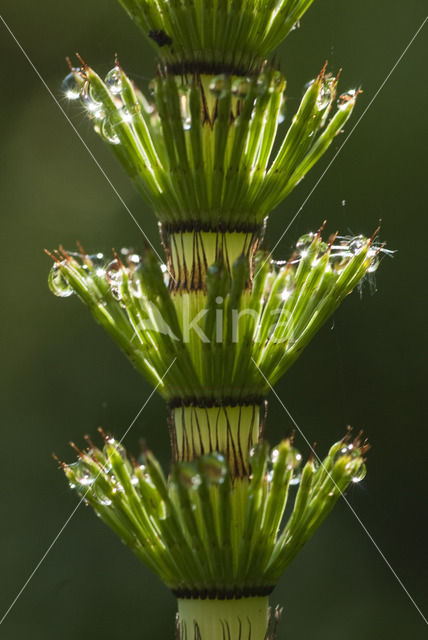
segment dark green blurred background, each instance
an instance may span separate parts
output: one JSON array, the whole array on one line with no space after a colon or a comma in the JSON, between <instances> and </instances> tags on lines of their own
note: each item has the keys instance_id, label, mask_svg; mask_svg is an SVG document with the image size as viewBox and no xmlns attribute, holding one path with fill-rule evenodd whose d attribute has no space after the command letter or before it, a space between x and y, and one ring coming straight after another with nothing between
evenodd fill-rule
<instances>
[{"instance_id":1,"label":"dark green blurred background","mask_svg":"<svg viewBox=\"0 0 428 640\"><path fill-rule=\"evenodd\" d=\"M78 238L89 252L143 243L136 227L5 28L0 24L1 78L2 97L0 101L3 308L2 379L0 617L4 613L77 503L51 457L52 450L65 460L73 457L66 444L70 438L77 442L100 425L120 437L151 391L76 299L58 300L49 293L46 282L50 262L41 250L62 243L71 249ZM274 254L285 258L297 237L328 219L328 230L370 234L382 219L382 236L397 253L394 259L384 259L377 276L377 293L352 294L277 388L279 394L309 439L324 453L329 443L340 437L348 423L366 430L372 444L367 478L348 493L349 501L418 604L426 607L426 486L427 478L426 363L427 111L427 23ZM7 639L172 638L174 598L89 511L82 507L74 516L1 627L0 637ZM283 578L272 599L286 605L280 638L365 639L426 638L426 625L347 506L342 502ZM145 88L155 68L152 51L114 0L76 0L73 4L55 1L1 0L3 16L149 236L158 245L155 221L79 108L62 99L59 86L66 71L64 56L78 50L99 72L108 72L117 50L125 70ZM303 88L328 58L332 71L342 67L341 89L364 85L352 123L356 122L427 13L426 0L346 2L319 0L280 50L281 67L288 77L288 108L294 112ZM164 403L154 396L125 442L134 452L142 435L166 464L169 458ZM271 218L265 243L271 247L327 165L325 158ZM268 437L273 443L290 431L290 421L274 397L270 404ZM308 453L300 437L296 443Z\"/></svg>"}]
</instances>

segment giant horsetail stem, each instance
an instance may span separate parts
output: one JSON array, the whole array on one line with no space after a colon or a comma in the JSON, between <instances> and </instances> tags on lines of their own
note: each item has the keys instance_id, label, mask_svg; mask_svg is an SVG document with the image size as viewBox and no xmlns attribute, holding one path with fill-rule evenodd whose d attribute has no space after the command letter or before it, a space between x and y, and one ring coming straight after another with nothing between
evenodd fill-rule
<instances>
[{"instance_id":1,"label":"giant horsetail stem","mask_svg":"<svg viewBox=\"0 0 428 640\"><path fill-rule=\"evenodd\" d=\"M152 453L145 448L138 460L129 457L121 443L103 434L104 446L98 449L90 439L74 464L61 464L70 484L145 565L151 568L178 597L177 640L274 640L280 611L270 612L267 599L284 571L352 482L358 482L365 474L366 441L349 435L331 447L323 461L312 453L305 465L289 437L271 451L264 439L267 395L345 298L376 270L381 254L388 253L374 237L332 235L323 240L323 229L300 237L287 261L276 261L261 247L267 219L326 152L351 116L359 91L354 89L338 96L338 76L327 71L327 64L306 86L296 113L288 115L285 75L267 59L298 22L313 0L118 0L152 43L158 55L157 73L144 93L124 71L117 58L104 80L79 56L79 66L71 66L62 88L69 99L81 102L97 133L112 150L157 218L166 260L162 265L151 250L123 249L109 257L61 248L49 254L54 262L49 278L50 289L59 297L78 296L137 369L160 393L168 404L172 462L170 474L166 476Z\"/></svg>"}]
</instances>

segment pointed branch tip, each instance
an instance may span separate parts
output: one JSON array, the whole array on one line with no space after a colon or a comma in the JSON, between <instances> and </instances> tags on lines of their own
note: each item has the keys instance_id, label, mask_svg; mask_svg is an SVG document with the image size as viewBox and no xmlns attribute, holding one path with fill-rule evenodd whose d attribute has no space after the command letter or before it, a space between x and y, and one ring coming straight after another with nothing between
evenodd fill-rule
<instances>
[{"instance_id":1,"label":"pointed branch tip","mask_svg":"<svg viewBox=\"0 0 428 640\"><path fill-rule=\"evenodd\" d=\"M60 264L61 262L62 261L58 258L50 251L46 248L44 248L44 251L55 263Z\"/></svg>"},{"instance_id":2,"label":"pointed branch tip","mask_svg":"<svg viewBox=\"0 0 428 640\"><path fill-rule=\"evenodd\" d=\"M102 427L101 426L97 428L98 433L99 432L103 439L105 443L107 443L109 439L107 435L104 431Z\"/></svg>"},{"instance_id":3,"label":"pointed branch tip","mask_svg":"<svg viewBox=\"0 0 428 640\"><path fill-rule=\"evenodd\" d=\"M53 452L52 454L52 458L56 461L61 469L63 469L67 468L68 465L64 462L60 460L58 456Z\"/></svg>"},{"instance_id":4,"label":"pointed branch tip","mask_svg":"<svg viewBox=\"0 0 428 640\"><path fill-rule=\"evenodd\" d=\"M79 457L84 457L84 452L79 449L76 444L72 441L70 441L69 444L72 449L77 453Z\"/></svg>"},{"instance_id":5,"label":"pointed branch tip","mask_svg":"<svg viewBox=\"0 0 428 640\"><path fill-rule=\"evenodd\" d=\"M89 70L89 66L87 64L83 59L81 55L77 52L75 54L81 65L84 70Z\"/></svg>"}]
</instances>

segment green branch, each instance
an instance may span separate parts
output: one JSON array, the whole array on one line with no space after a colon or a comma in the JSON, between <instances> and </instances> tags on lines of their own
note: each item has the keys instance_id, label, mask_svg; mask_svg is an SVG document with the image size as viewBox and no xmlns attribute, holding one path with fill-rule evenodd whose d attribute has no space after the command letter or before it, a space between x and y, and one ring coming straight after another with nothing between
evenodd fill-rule
<instances>
[{"instance_id":1,"label":"green branch","mask_svg":"<svg viewBox=\"0 0 428 640\"><path fill-rule=\"evenodd\" d=\"M117 64L107 76L105 82L85 64L70 73L65 82L66 95L73 99L80 96L96 130L110 146L161 222L182 230L210 228L233 231L260 227L265 219L294 188L328 148L351 114L358 92L346 93L330 121L328 117L336 98L337 79L323 70L310 85L287 131L282 133L285 80L280 72L272 70L250 78L236 78L226 74L215 77L195 75L190 79L161 74L151 84L152 96L147 100Z\"/></svg>"},{"instance_id":2,"label":"green branch","mask_svg":"<svg viewBox=\"0 0 428 640\"><path fill-rule=\"evenodd\" d=\"M319 233L303 236L297 243L296 250L287 263L275 263L260 253L252 266L247 256L238 257L231 266L228 254L219 254L216 262L208 268L205 281L206 290L186 290L169 276L149 250L140 255L124 251L110 262L103 257L69 253L62 250L52 255L55 262L50 275L50 287L60 297L76 294L88 307L94 317L119 345L140 373L153 383L167 400L180 404L204 402L225 404L260 402L299 356L315 334L345 298L377 264L382 247L363 237L336 239L326 244ZM197 262L194 244L183 250L181 258L185 263ZM178 359L166 378L162 379L173 358ZM173 273L178 273L177 258L170 263ZM198 247L204 247L205 237L202 233Z\"/></svg>"},{"instance_id":3,"label":"green branch","mask_svg":"<svg viewBox=\"0 0 428 640\"><path fill-rule=\"evenodd\" d=\"M154 570L170 589L180 598L233 598L264 597L272 591L284 570L316 530L350 484L359 481L365 474L364 455L369 446L358 437L352 442L349 436L332 446L326 458L318 463L312 457L299 472L301 456L294 448L290 440L284 440L269 453L266 443L261 443L249 453L250 477L233 479L227 461L218 453L207 454L190 463L176 463L168 480L151 452L145 450L140 461L129 460L122 446L112 438L105 437L104 449L98 449L92 443L86 452L80 451L77 463L62 466L71 486L120 537L144 563ZM288 500L291 486L300 482L286 523L281 524Z\"/></svg>"}]
</instances>

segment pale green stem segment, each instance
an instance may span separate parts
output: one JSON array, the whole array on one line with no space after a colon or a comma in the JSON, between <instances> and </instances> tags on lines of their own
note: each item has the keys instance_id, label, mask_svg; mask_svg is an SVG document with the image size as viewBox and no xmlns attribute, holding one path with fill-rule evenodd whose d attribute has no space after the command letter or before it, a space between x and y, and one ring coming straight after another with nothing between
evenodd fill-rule
<instances>
[{"instance_id":1,"label":"pale green stem segment","mask_svg":"<svg viewBox=\"0 0 428 640\"><path fill-rule=\"evenodd\" d=\"M191 461L200 456L215 451L222 453L228 462L233 477L240 477L249 476L250 468L248 457L249 452L259 441L261 434L260 405L255 405L242 406L230 406L208 407L182 406L173 409L171 417L171 439L174 461Z\"/></svg>"},{"instance_id":2,"label":"pale green stem segment","mask_svg":"<svg viewBox=\"0 0 428 640\"><path fill-rule=\"evenodd\" d=\"M214 600L178 599L179 629L179 640L264 640L267 633L269 617L269 605L267 597L252 597L233 600Z\"/></svg>"},{"instance_id":3,"label":"pale green stem segment","mask_svg":"<svg viewBox=\"0 0 428 640\"><path fill-rule=\"evenodd\" d=\"M236 260L242 256L246 257L250 264L259 245L263 227L259 226L254 232L215 232L187 231L172 233L163 240L168 259L168 271L172 274L174 279L170 285L173 290L181 291L186 290L191 291L206 290L207 283L206 279L208 268L221 259L230 277L232 273L232 268Z\"/></svg>"}]
</instances>

